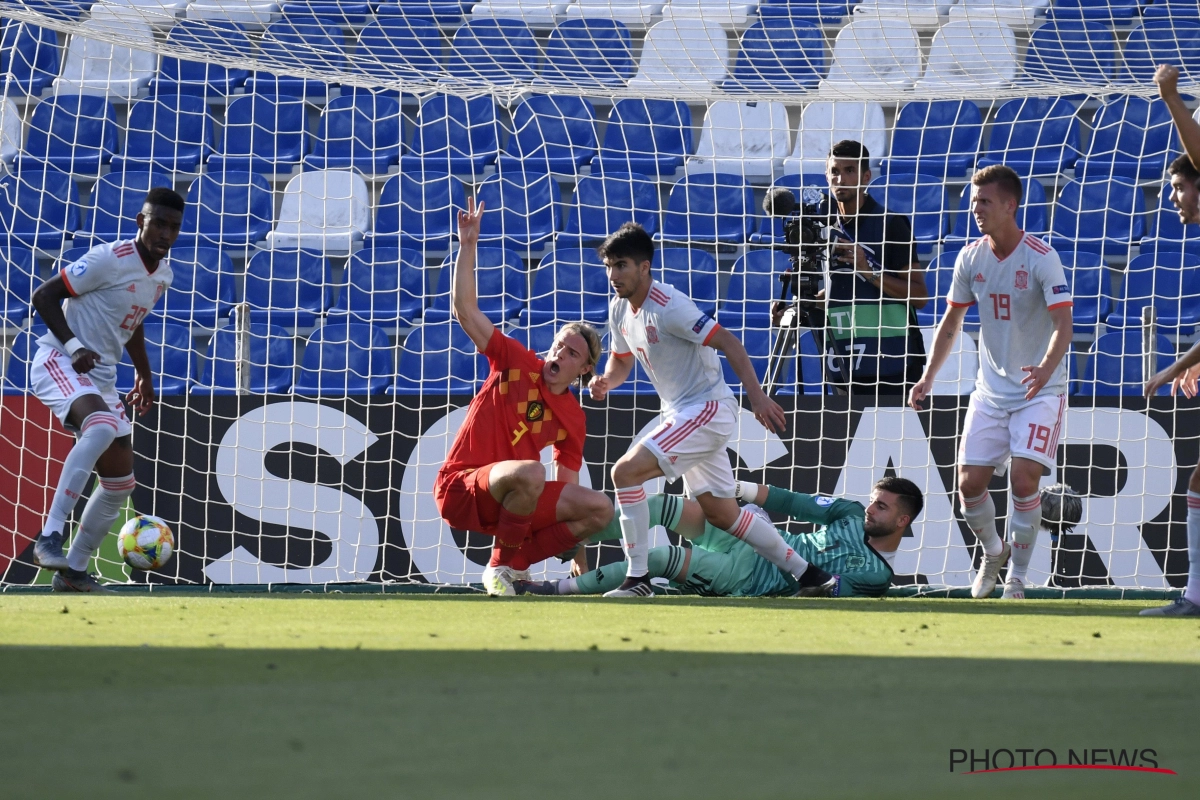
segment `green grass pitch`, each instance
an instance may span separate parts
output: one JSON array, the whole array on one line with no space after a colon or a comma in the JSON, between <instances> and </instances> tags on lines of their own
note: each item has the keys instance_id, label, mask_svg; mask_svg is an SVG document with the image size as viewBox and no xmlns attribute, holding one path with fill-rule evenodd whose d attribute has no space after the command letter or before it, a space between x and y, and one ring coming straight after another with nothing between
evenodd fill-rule
<instances>
[{"instance_id":1,"label":"green grass pitch","mask_svg":"<svg viewBox=\"0 0 1200 800\"><path fill-rule=\"evenodd\" d=\"M1200 791L1200 620L1140 620L1137 601L1033 601L1017 604L926 599L871 601L736 600L660 597L648 602L460 596L247 596L199 595L92 597L52 595L0 595L0 797L242 798L827 798L1196 798ZM1073 770L968 775L950 771L950 750L1049 749L1066 762L1069 750L1154 749L1159 766L1179 773Z\"/></svg>"}]
</instances>

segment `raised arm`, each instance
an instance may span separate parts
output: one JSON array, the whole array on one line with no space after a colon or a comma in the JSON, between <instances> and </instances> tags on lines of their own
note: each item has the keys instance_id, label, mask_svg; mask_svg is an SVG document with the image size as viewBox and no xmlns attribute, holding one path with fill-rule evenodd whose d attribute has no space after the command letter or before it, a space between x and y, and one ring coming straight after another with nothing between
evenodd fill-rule
<instances>
[{"instance_id":1,"label":"raised arm","mask_svg":"<svg viewBox=\"0 0 1200 800\"><path fill-rule=\"evenodd\" d=\"M1160 64L1154 76L1161 97L1169 109L1184 150L1192 164L1200 169L1200 124L1195 121L1178 91L1179 69L1172 65Z\"/></svg>"},{"instance_id":2,"label":"raised arm","mask_svg":"<svg viewBox=\"0 0 1200 800\"><path fill-rule=\"evenodd\" d=\"M709 340L709 346L724 353L731 368L740 380L748 395L755 418L769 430L777 433L786 430L786 418L782 408L763 391L744 346L740 340L723 327L717 327Z\"/></svg>"},{"instance_id":3,"label":"raised arm","mask_svg":"<svg viewBox=\"0 0 1200 800\"><path fill-rule=\"evenodd\" d=\"M451 287L452 311L455 318L481 352L486 349L494 331L494 326L478 307L475 271L478 239L484 204L480 203L477 208L473 197L468 200L467 211L458 213L459 249L455 265L454 279Z\"/></svg>"},{"instance_id":4,"label":"raised arm","mask_svg":"<svg viewBox=\"0 0 1200 800\"><path fill-rule=\"evenodd\" d=\"M84 374L92 370L100 361L100 355L85 347L76 339L67 322L62 307L62 302L72 295L60 273L56 275L37 288L32 295L31 302L37 313L53 335L67 348L73 367L78 374Z\"/></svg>"},{"instance_id":5,"label":"raised arm","mask_svg":"<svg viewBox=\"0 0 1200 800\"><path fill-rule=\"evenodd\" d=\"M921 378L912 388L909 401L911 407L917 410L921 409L922 403L932 389L937 373L945 362L960 331L968 307L963 305L949 305L935 333L932 352L929 356L925 371Z\"/></svg>"}]
</instances>

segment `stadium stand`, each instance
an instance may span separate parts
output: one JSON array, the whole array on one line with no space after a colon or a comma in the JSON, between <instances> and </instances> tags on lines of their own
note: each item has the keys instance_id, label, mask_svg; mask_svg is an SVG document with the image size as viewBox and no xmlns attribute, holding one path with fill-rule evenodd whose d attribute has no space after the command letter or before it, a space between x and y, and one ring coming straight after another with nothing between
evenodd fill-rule
<instances>
[{"instance_id":1,"label":"stadium stand","mask_svg":"<svg viewBox=\"0 0 1200 800\"><path fill-rule=\"evenodd\" d=\"M201 163L213 151L214 125L203 96L183 94L160 94L154 97L139 100L131 105L125 133L124 152L112 160L112 171L135 169L158 169L166 172L197 173Z\"/></svg>"},{"instance_id":2,"label":"stadium stand","mask_svg":"<svg viewBox=\"0 0 1200 800\"><path fill-rule=\"evenodd\" d=\"M520 256L511 250L490 246L479 246L476 265L478 305L480 309L494 325L499 325L518 316L526 304L528 291L527 275L524 263ZM448 256L441 266L432 302L427 308L424 315L424 324L445 322L451 319L451 288L453 256Z\"/></svg>"},{"instance_id":3,"label":"stadium stand","mask_svg":"<svg viewBox=\"0 0 1200 800\"><path fill-rule=\"evenodd\" d=\"M520 170L528 172L545 172L572 176L597 154L596 111L588 100L578 97L543 95L533 95L522 100L512 112L512 129L505 150L498 158L498 167L501 172Z\"/></svg>"},{"instance_id":4,"label":"stadium stand","mask_svg":"<svg viewBox=\"0 0 1200 800\"><path fill-rule=\"evenodd\" d=\"M66 237L79 226L78 189L70 175L46 164L22 169L19 173L0 176L0 247L18 246L53 252L60 250Z\"/></svg>"},{"instance_id":5,"label":"stadium stand","mask_svg":"<svg viewBox=\"0 0 1200 800\"><path fill-rule=\"evenodd\" d=\"M1157 206L1151 217L1151 227L1147 238L1142 241L1139 252L1143 254L1150 252L1164 251L1181 251L1200 256L1200 240L1193 235L1188 235L1179 217L1178 211L1171 200L1172 189L1169 183L1163 185L1159 194Z\"/></svg>"},{"instance_id":6,"label":"stadium stand","mask_svg":"<svg viewBox=\"0 0 1200 800\"><path fill-rule=\"evenodd\" d=\"M723 88L729 91L758 92L772 90L798 92L817 87L825 69L824 36L817 24L774 17L757 19L742 35L737 56L729 78L724 81Z\"/></svg>"},{"instance_id":7,"label":"stadium stand","mask_svg":"<svg viewBox=\"0 0 1200 800\"><path fill-rule=\"evenodd\" d=\"M1107 333L1099 337L1090 348L1082 380L1076 386L1076 394L1103 396L1128 395L1141 397L1146 378L1143 367L1143 331L1129 329L1122 331ZM1167 338L1160 334L1155 337L1155 371L1166 368L1175 358L1175 349ZM1163 396L1169 392L1170 386L1163 386L1158 393Z\"/></svg>"},{"instance_id":8,"label":"stadium stand","mask_svg":"<svg viewBox=\"0 0 1200 800\"><path fill-rule=\"evenodd\" d=\"M519 312L518 323L521 327L534 327L547 324L556 325L572 321L581 320L600 326L607 324L610 289L604 267L594 248L577 249L561 247L543 257L538 266L528 307Z\"/></svg>"},{"instance_id":9,"label":"stadium stand","mask_svg":"<svg viewBox=\"0 0 1200 800\"><path fill-rule=\"evenodd\" d=\"M189 248L173 248L170 258L174 278L171 288L164 297L163 305L155 309L153 313L173 321L186 323L205 329L215 329L221 319L227 317L235 302L236 278L230 257L216 248L201 247Z\"/></svg>"},{"instance_id":10,"label":"stadium stand","mask_svg":"<svg viewBox=\"0 0 1200 800\"><path fill-rule=\"evenodd\" d=\"M484 19L468 19L454 34L446 70L451 74L499 84L533 81L541 51L529 26L517 19Z\"/></svg>"},{"instance_id":11,"label":"stadium stand","mask_svg":"<svg viewBox=\"0 0 1200 800\"><path fill-rule=\"evenodd\" d=\"M955 261L959 251L955 249L944 252L935 257L925 269L925 278L930 300L923 309L917 309L915 313L919 324L925 328L934 328L939 324L946 311L946 298L953 281L953 272ZM980 323L978 305L972 305L967 309L962 328L967 331L978 331Z\"/></svg>"},{"instance_id":12,"label":"stadium stand","mask_svg":"<svg viewBox=\"0 0 1200 800\"><path fill-rule=\"evenodd\" d=\"M281 5L281 12L286 18L309 17L318 17L331 20L344 27L365 25L372 17L373 3L364 1L356 2L349 0L290 0Z\"/></svg>"},{"instance_id":13,"label":"stadium stand","mask_svg":"<svg viewBox=\"0 0 1200 800\"><path fill-rule=\"evenodd\" d=\"M199 243L222 247L245 247L264 240L271 231L274 219L274 200L271 186L261 174L230 170L218 173L209 171L192 182L187 194L187 202L182 229L177 245L195 244Z\"/></svg>"},{"instance_id":14,"label":"stadium stand","mask_svg":"<svg viewBox=\"0 0 1200 800\"><path fill-rule=\"evenodd\" d=\"M153 45L154 35L150 25L100 4L81 25L81 33L72 34L64 59L61 73L52 83L55 93L99 93L112 98L131 99L149 84L156 71L157 58L152 52L112 44L108 42L87 37L85 32L94 32L98 35L119 33L122 39Z\"/></svg>"},{"instance_id":15,"label":"stadium stand","mask_svg":"<svg viewBox=\"0 0 1200 800\"><path fill-rule=\"evenodd\" d=\"M916 90L931 91L972 91L1005 87L1012 83L1017 73L1017 43L1012 28L995 18L976 17L948 23L938 29L933 39L924 74L915 84Z\"/></svg>"},{"instance_id":16,"label":"stadium stand","mask_svg":"<svg viewBox=\"0 0 1200 800\"><path fill-rule=\"evenodd\" d=\"M1149 305L1154 308L1157 327L1166 334L1191 336L1200 320L1200 256L1178 252L1158 252L1138 255L1128 263L1122 288L1122 294L1113 311L1105 320L1109 328L1142 328L1142 310Z\"/></svg>"},{"instance_id":17,"label":"stadium stand","mask_svg":"<svg viewBox=\"0 0 1200 800\"><path fill-rule=\"evenodd\" d=\"M873 179L868 189L869 193L891 213L908 216L919 252L928 252L946 235L950 205L949 194L943 179L935 175L890 172L885 176Z\"/></svg>"},{"instance_id":18,"label":"stadium stand","mask_svg":"<svg viewBox=\"0 0 1200 800\"><path fill-rule=\"evenodd\" d=\"M556 19L564 15L570 0L480 0L471 9L471 16L476 19L497 18L520 20L529 25L547 26L553 24Z\"/></svg>"},{"instance_id":19,"label":"stadium stand","mask_svg":"<svg viewBox=\"0 0 1200 800\"><path fill-rule=\"evenodd\" d=\"M1145 232L1144 198L1141 192L1134 184L1123 179L1115 178L1111 180L1085 183L1073 180L1064 185L1055 203L1052 217L1050 243L1059 253L1076 249L1098 252L1109 258L1127 259L1130 244L1140 241Z\"/></svg>"},{"instance_id":20,"label":"stadium stand","mask_svg":"<svg viewBox=\"0 0 1200 800\"><path fill-rule=\"evenodd\" d=\"M1050 0L962 0L949 7L948 19L952 22L964 19L983 19L999 21L1015 30L1026 31L1043 21L1046 10L1050 4Z\"/></svg>"},{"instance_id":21,"label":"stadium stand","mask_svg":"<svg viewBox=\"0 0 1200 800\"><path fill-rule=\"evenodd\" d=\"M1100 22L1085 20L1056 20L1038 27L1031 36L1023 65L1027 83L1061 83L1087 85L1106 83L1113 78L1118 57L1116 39L1111 29Z\"/></svg>"},{"instance_id":22,"label":"stadium stand","mask_svg":"<svg viewBox=\"0 0 1200 800\"><path fill-rule=\"evenodd\" d=\"M1023 186L1023 197L1017 213L1017 221L1023 231L1040 237L1049 232L1048 215L1049 206L1043 184L1037 179L1024 178L1022 182ZM945 239L947 247L960 247L968 242L978 238L981 234L970 210L971 187L969 184L962 189L953 231Z\"/></svg>"},{"instance_id":23,"label":"stadium stand","mask_svg":"<svg viewBox=\"0 0 1200 800\"><path fill-rule=\"evenodd\" d=\"M662 12L667 0L578 0L568 6L566 12L568 17L612 19L629 25L649 26Z\"/></svg>"},{"instance_id":24,"label":"stadium stand","mask_svg":"<svg viewBox=\"0 0 1200 800\"><path fill-rule=\"evenodd\" d=\"M207 20L219 20L239 23L248 27L260 28L268 24L280 10L280 4L271 0L192 0L186 11L188 19Z\"/></svg>"},{"instance_id":25,"label":"stadium stand","mask_svg":"<svg viewBox=\"0 0 1200 800\"><path fill-rule=\"evenodd\" d=\"M854 7L855 19L875 17L899 19L919 30L936 30L948 13L952 0L864 0Z\"/></svg>"},{"instance_id":26,"label":"stadium stand","mask_svg":"<svg viewBox=\"0 0 1200 800\"><path fill-rule=\"evenodd\" d=\"M625 222L636 221L653 236L658 230L661 211L657 185L644 175L613 172L604 173L581 178L576 186L564 231L556 237L556 247L572 247L587 244L596 245Z\"/></svg>"},{"instance_id":27,"label":"stadium stand","mask_svg":"<svg viewBox=\"0 0 1200 800\"><path fill-rule=\"evenodd\" d=\"M665 242L676 242L688 244L739 244L747 242L754 229L756 215L753 190L741 175L722 173L700 173L686 176L673 186L664 212L661 232L657 238Z\"/></svg>"},{"instance_id":28,"label":"stadium stand","mask_svg":"<svg viewBox=\"0 0 1200 800\"><path fill-rule=\"evenodd\" d=\"M47 163L58 169L77 174L96 175L111 159L117 148L118 133L114 106L104 97L93 95L59 94L39 102L33 109L23 151L16 156L15 165L17 169L39 168L41 164Z\"/></svg>"},{"instance_id":29,"label":"stadium stand","mask_svg":"<svg viewBox=\"0 0 1200 800\"><path fill-rule=\"evenodd\" d=\"M929 102L921 101L909 102L900 109L892 139L890 156L882 161L881 167L884 174L891 172L918 173L944 178L964 176L974 165L980 146L983 129L983 121L978 105L971 101L946 100Z\"/></svg>"},{"instance_id":30,"label":"stadium stand","mask_svg":"<svg viewBox=\"0 0 1200 800\"><path fill-rule=\"evenodd\" d=\"M742 1L734 0L672 0L663 9L664 20L699 19L709 22L715 22L727 27L744 26L754 12L759 0Z\"/></svg>"},{"instance_id":31,"label":"stadium stand","mask_svg":"<svg viewBox=\"0 0 1200 800\"><path fill-rule=\"evenodd\" d=\"M101 243L133 238L137 233L136 216L141 211L147 192L157 186L172 188L173 180L169 174L160 170L159 169L112 171L100 178L92 189L90 202L83 227L73 233L72 243L75 247L90 246Z\"/></svg>"},{"instance_id":32,"label":"stadium stand","mask_svg":"<svg viewBox=\"0 0 1200 800\"><path fill-rule=\"evenodd\" d=\"M844 0L763 0L757 9L760 19L782 18L800 22L811 22L818 25L835 25L850 13L851 2Z\"/></svg>"},{"instance_id":33,"label":"stadium stand","mask_svg":"<svg viewBox=\"0 0 1200 800\"><path fill-rule=\"evenodd\" d=\"M1109 25L1127 25L1138 10L1141 0L1056 0L1047 11L1048 18L1055 20L1093 20Z\"/></svg>"},{"instance_id":34,"label":"stadium stand","mask_svg":"<svg viewBox=\"0 0 1200 800\"><path fill-rule=\"evenodd\" d=\"M310 335L304 349L293 392L302 396L315 396L319 395L346 396L370 395L383 393L393 381L394 372L392 348L385 332L379 327L363 323L349 322L328 322Z\"/></svg>"},{"instance_id":35,"label":"stadium stand","mask_svg":"<svg viewBox=\"0 0 1200 800\"><path fill-rule=\"evenodd\" d=\"M617 101L611 110L606 123L604 138L598 154L591 164L593 172L613 172L642 174L652 177L671 177L678 171L693 148L691 111L684 101L625 98Z\"/></svg>"},{"instance_id":36,"label":"stadium stand","mask_svg":"<svg viewBox=\"0 0 1200 800\"><path fill-rule=\"evenodd\" d=\"M773 301L781 296L780 276L790 268L790 261L784 253L772 249L751 251L742 256L734 263L726 289L724 299L717 314L718 322L728 329L764 329L770 327L770 311Z\"/></svg>"},{"instance_id":37,"label":"stadium stand","mask_svg":"<svg viewBox=\"0 0 1200 800\"><path fill-rule=\"evenodd\" d=\"M518 169L498 171L484 180L477 189L476 200L492 211L482 217L478 243L538 254L548 246L561 226L561 190L557 181L545 172L528 172Z\"/></svg>"},{"instance_id":38,"label":"stadium stand","mask_svg":"<svg viewBox=\"0 0 1200 800\"><path fill-rule=\"evenodd\" d=\"M5 94L39 96L54 81L60 69L59 50L56 33L49 29L9 19L4 21L0 39L0 80L3 84Z\"/></svg>"},{"instance_id":39,"label":"stadium stand","mask_svg":"<svg viewBox=\"0 0 1200 800\"><path fill-rule=\"evenodd\" d=\"M499 149L499 132L494 101L488 96L475 97L468 100L456 96L436 95L421 103L410 150L400 158L399 167L402 174L409 171L438 171L454 174L481 175L486 167L496 161Z\"/></svg>"},{"instance_id":40,"label":"stadium stand","mask_svg":"<svg viewBox=\"0 0 1200 800\"><path fill-rule=\"evenodd\" d=\"M431 19L406 16L376 18L360 32L351 66L353 70L373 77L381 82L437 73L441 70L441 35L436 23Z\"/></svg>"},{"instance_id":41,"label":"stadium stand","mask_svg":"<svg viewBox=\"0 0 1200 800\"><path fill-rule=\"evenodd\" d=\"M449 250L453 236L457 231L455 214L466 207L464 187L459 179L446 173L432 172L404 172L388 179L379 195L374 228L365 240L370 247L391 247L414 248L436 257Z\"/></svg>"},{"instance_id":42,"label":"stadium stand","mask_svg":"<svg viewBox=\"0 0 1200 800\"><path fill-rule=\"evenodd\" d=\"M1116 98L1098 110L1094 119L1087 151L1075 164L1075 173L1077 178L1087 181L1115 177L1137 181L1160 180L1178 145L1168 109L1161 100L1130 96Z\"/></svg>"},{"instance_id":43,"label":"stadium stand","mask_svg":"<svg viewBox=\"0 0 1200 800\"><path fill-rule=\"evenodd\" d=\"M472 6L474 0L400 0L400 2L380 3L376 10L377 18L396 16L412 19L430 20L439 25L450 27L461 23L467 10Z\"/></svg>"},{"instance_id":44,"label":"stadium stand","mask_svg":"<svg viewBox=\"0 0 1200 800\"><path fill-rule=\"evenodd\" d=\"M718 303L718 273L716 260L712 254L699 248L679 247L666 247L656 249L652 263L652 272L657 279L670 284L690 297L702 312L714 317Z\"/></svg>"},{"instance_id":45,"label":"stadium stand","mask_svg":"<svg viewBox=\"0 0 1200 800\"><path fill-rule=\"evenodd\" d=\"M1074 303L1072 310L1074 331L1085 336L1093 336L1112 312L1113 302L1107 266L1099 254L1085 251L1073 251L1060 254L1071 290Z\"/></svg>"},{"instance_id":46,"label":"stadium stand","mask_svg":"<svg viewBox=\"0 0 1200 800\"><path fill-rule=\"evenodd\" d=\"M197 94L212 98L224 97L243 87L250 75L249 70L204 62L181 60L171 56L163 56L157 77L150 84L151 90L159 94ZM250 58L253 53L251 41L242 26L232 22L184 19L174 26L167 35L167 43L173 46L201 50L231 58Z\"/></svg>"},{"instance_id":47,"label":"stadium stand","mask_svg":"<svg viewBox=\"0 0 1200 800\"><path fill-rule=\"evenodd\" d=\"M819 86L821 92L842 98L911 88L921 76L923 62L917 31L904 19L862 17L854 20L838 33L833 48L832 63L828 75Z\"/></svg>"},{"instance_id":48,"label":"stadium stand","mask_svg":"<svg viewBox=\"0 0 1200 800\"><path fill-rule=\"evenodd\" d=\"M729 42L721 24L690 17L677 19L665 19L651 27L644 40L638 71L628 84L630 88L642 92L670 97L709 92L715 86L719 85L726 76L729 64Z\"/></svg>"},{"instance_id":49,"label":"stadium stand","mask_svg":"<svg viewBox=\"0 0 1200 800\"><path fill-rule=\"evenodd\" d=\"M398 163L402 146L400 102L393 98L365 92L356 92L332 99L322 111L313 152L304 159L305 168L310 170L353 169L366 174L386 173L390 167Z\"/></svg>"},{"instance_id":50,"label":"stadium stand","mask_svg":"<svg viewBox=\"0 0 1200 800\"><path fill-rule=\"evenodd\" d=\"M30 299L34 289L40 282L33 254L29 249L17 247L8 247L0 250L0 284L4 288L0 294L0 326L7 328L14 328L22 326L31 313Z\"/></svg>"},{"instance_id":51,"label":"stadium stand","mask_svg":"<svg viewBox=\"0 0 1200 800\"><path fill-rule=\"evenodd\" d=\"M996 164L1003 164L1012 168L1022 176L1037 175L1054 175L1073 167L1079 155L1081 146L1080 122L1074 104L1064 98L1044 98L1028 97L1008 101L1001 105L991 122L988 149L979 159L977 167L982 168Z\"/></svg>"},{"instance_id":52,"label":"stadium stand","mask_svg":"<svg viewBox=\"0 0 1200 800\"><path fill-rule=\"evenodd\" d=\"M417 396L424 395L470 395L476 392L489 372L488 362L457 323L449 321L434 324L426 323L415 329L405 339L398 359L395 383L388 391L393 394Z\"/></svg>"},{"instance_id":53,"label":"stadium stand","mask_svg":"<svg viewBox=\"0 0 1200 800\"><path fill-rule=\"evenodd\" d=\"M636 66L632 52L632 39L628 29L624 23L614 19L579 18L565 20L552 31L545 47L541 79L549 84L576 87L610 88L623 86L635 74Z\"/></svg>"},{"instance_id":54,"label":"stadium stand","mask_svg":"<svg viewBox=\"0 0 1200 800\"><path fill-rule=\"evenodd\" d=\"M841 102L816 101L808 104L803 108L792 154L784 160L783 171L789 174L823 174L832 145L841 139L852 138L862 142L870 154L869 163L873 169L878 168L883 158L887 155L889 134L882 106L878 103L853 101Z\"/></svg>"},{"instance_id":55,"label":"stadium stand","mask_svg":"<svg viewBox=\"0 0 1200 800\"><path fill-rule=\"evenodd\" d=\"M286 96L249 95L232 98L226 108L222 146L220 151L210 157L207 163L210 172L237 171L271 173L289 173L299 164L307 151L306 108L303 99Z\"/></svg>"},{"instance_id":56,"label":"stadium stand","mask_svg":"<svg viewBox=\"0 0 1200 800\"><path fill-rule=\"evenodd\" d=\"M348 62L342 30L328 20L312 17L295 19L281 19L267 26L259 43L260 53L274 62L297 70L346 69ZM313 102L324 102L328 97L330 86L324 81L291 75L278 75L267 72L254 72L245 84L247 93L283 95L300 97Z\"/></svg>"},{"instance_id":57,"label":"stadium stand","mask_svg":"<svg viewBox=\"0 0 1200 800\"><path fill-rule=\"evenodd\" d=\"M146 352L154 379L155 390L160 397L186 395L194 379L196 361L189 326L156 320L147 320L143 325ZM116 389L122 398L135 386L135 370L126 351L117 366Z\"/></svg>"},{"instance_id":58,"label":"stadium stand","mask_svg":"<svg viewBox=\"0 0 1200 800\"><path fill-rule=\"evenodd\" d=\"M10 345L8 358L4 373L3 382L0 386L0 395L22 395L28 393L30 386L29 371L33 356L37 350L37 339L48 331L44 325L38 324L19 331Z\"/></svg>"},{"instance_id":59,"label":"stadium stand","mask_svg":"<svg viewBox=\"0 0 1200 800\"><path fill-rule=\"evenodd\" d=\"M428 276L433 270L426 268L423 254L418 250L403 248L377 246L356 252L349 260L338 299L330 311L330 318L346 313L352 321L366 322L382 326L412 326L421 316L430 290Z\"/></svg>"},{"instance_id":60,"label":"stadium stand","mask_svg":"<svg viewBox=\"0 0 1200 800\"><path fill-rule=\"evenodd\" d=\"M1193 12L1192 19L1148 19L1130 33L1123 50L1123 70L1121 76L1125 82L1153 86L1153 76L1159 63L1179 64L1182 82L1191 82L1200 76L1200 68L1196 65L1200 57L1200 21Z\"/></svg>"},{"instance_id":61,"label":"stadium stand","mask_svg":"<svg viewBox=\"0 0 1200 800\"><path fill-rule=\"evenodd\" d=\"M248 362L247 391L258 394L285 393L291 388L295 363L295 347L292 339L282 327L252 324L247 327ZM237 328L229 326L217 331L210 340L198 382L191 387L191 394L231 395L240 393L237 365L241 357Z\"/></svg>"},{"instance_id":62,"label":"stadium stand","mask_svg":"<svg viewBox=\"0 0 1200 800\"><path fill-rule=\"evenodd\" d=\"M781 171L790 148L787 110L783 103L756 101L751 102L717 101L710 106L706 115L696 153L685 165L688 174L711 172L737 174L751 182L770 183L775 174Z\"/></svg>"},{"instance_id":63,"label":"stadium stand","mask_svg":"<svg viewBox=\"0 0 1200 800\"><path fill-rule=\"evenodd\" d=\"M314 327L318 318L331 306L332 270L328 260L320 253L307 250L271 250L257 252L248 262L244 282L244 298L250 310L250 322L282 326L289 329Z\"/></svg>"}]
</instances>

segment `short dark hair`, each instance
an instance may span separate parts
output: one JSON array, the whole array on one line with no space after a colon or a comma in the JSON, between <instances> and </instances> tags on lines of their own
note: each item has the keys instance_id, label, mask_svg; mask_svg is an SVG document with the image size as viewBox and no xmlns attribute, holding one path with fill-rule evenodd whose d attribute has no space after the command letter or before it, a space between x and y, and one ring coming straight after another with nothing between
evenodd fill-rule
<instances>
[{"instance_id":1,"label":"short dark hair","mask_svg":"<svg viewBox=\"0 0 1200 800\"><path fill-rule=\"evenodd\" d=\"M1168 175L1180 175L1190 182L1195 183L1200 179L1200 172L1185 153L1174 159L1169 165L1167 169Z\"/></svg>"},{"instance_id":2,"label":"short dark hair","mask_svg":"<svg viewBox=\"0 0 1200 800\"><path fill-rule=\"evenodd\" d=\"M844 139L835 143L831 148L828 158L845 159L855 159L860 161L860 169L869 168L870 153L866 147L859 141L848 139Z\"/></svg>"},{"instance_id":3,"label":"short dark hair","mask_svg":"<svg viewBox=\"0 0 1200 800\"><path fill-rule=\"evenodd\" d=\"M652 238L640 224L633 222L627 222L616 231L608 236L598 249L598 253L601 259L608 259L617 260L628 257L638 263L653 260L654 252L654 243Z\"/></svg>"},{"instance_id":4,"label":"short dark hair","mask_svg":"<svg viewBox=\"0 0 1200 800\"><path fill-rule=\"evenodd\" d=\"M995 164L976 171L972 177L972 184L976 186L997 185L1001 191L1011 196L1020 204L1023 196L1023 189L1020 178L1016 171L1004 164Z\"/></svg>"},{"instance_id":5,"label":"short dark hair","mask_svg":"<svg viewBox=\"0 0 1200 800\"><path fill-rule=\"evenodd\" d=\"M920 515L924 505L923 495L919 487L911 480L896 476L888 476L876 482L873 489L886 491L897 495L900 504L905 513L910 517L910 522Z\"/></svg>"},{"instance_id":6,"label":"short dark hair","mask_svg":"<svg viewBox=\"0 0 1200 800\"><path fill-rule=\"evenodd\" d=\"M184 198L178 193L167 187L153 187L148 193L144 201L144 205L159 206L172 209L183 213L186 205Z\"/></svg>"}]
</instances>

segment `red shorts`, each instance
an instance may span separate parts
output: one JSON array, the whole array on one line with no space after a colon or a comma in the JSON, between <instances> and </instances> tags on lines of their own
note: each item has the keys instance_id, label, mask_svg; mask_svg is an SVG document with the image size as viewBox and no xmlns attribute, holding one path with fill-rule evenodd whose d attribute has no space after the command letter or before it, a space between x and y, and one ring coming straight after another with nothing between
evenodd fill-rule
<instances>
[{"instance_id":1,"label":"red shorts","mask_svg":"<svg viewBox=\"0 0 1200 800\"><path fill-rule=\"evenodd\" d=\"M434 498L443 519L453 528L491 534L498 522L501 505L490 493L488 478L493 464L478 468L439 472L434 488ZM562 481L546 481L532 517L531 530L536 531L550 526L557 522L557 502L566 484Z\"/></svg>"}]
</instances>

